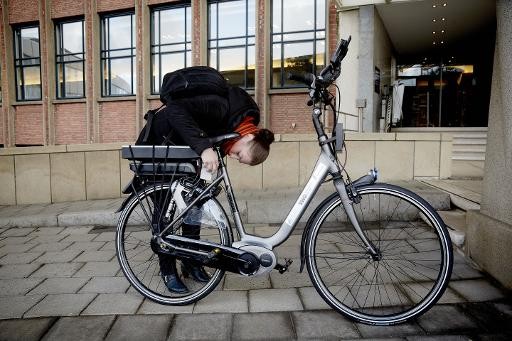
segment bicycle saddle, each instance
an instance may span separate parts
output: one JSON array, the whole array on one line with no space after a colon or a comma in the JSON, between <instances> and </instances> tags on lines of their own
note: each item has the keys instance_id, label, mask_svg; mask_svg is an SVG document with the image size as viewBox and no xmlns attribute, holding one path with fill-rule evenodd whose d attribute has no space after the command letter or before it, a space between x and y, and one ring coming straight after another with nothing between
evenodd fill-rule
<instances>
[{"instance_id":1,"label":"bicycle saddle","mask_svg":"<svg viewBox=\"0 0 512 341\"><path fill-rule=\"evenodd\" d=\"M240 134L238 133L230 133L221 135L218 136L209 138L210 143L212 143L212 145L217 146L221 145L222 143L232 139L240 137Z\"/></svg>"}]
</instances>

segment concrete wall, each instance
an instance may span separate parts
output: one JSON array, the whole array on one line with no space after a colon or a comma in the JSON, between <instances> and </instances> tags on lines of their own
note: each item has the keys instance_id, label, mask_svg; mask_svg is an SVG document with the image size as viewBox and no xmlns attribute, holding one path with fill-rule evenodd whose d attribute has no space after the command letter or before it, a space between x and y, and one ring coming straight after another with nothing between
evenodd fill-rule
<instances>
[{"instance_id":1,"label":"concrete wall","mask_svg":"<svg viewBox=\"0 0 512 341\"><path fill-rule=\"evenodd\" d=\"M498 0L496 9L497 17L497 31L490 106L489 113L488 136L485 164L481 210L472 212L467 216L468 232L468 252L471 258L508 288L512 288L512 266L510 261L512 257L511 247L512 241L512 202L511 198L512 188L512 86L511 80L512 76L512 22L512 2L508 0Z\"/></svg>"},{"instance_id":2,"label":"concrete wall","mask_svg":"<svg viewBox=\"0 0 512 341\"><path fill-rule=\"evenodd\" d=\"M361 6L361 7L340 12L340 24L339 33L340 37L345 38L352 34L352 39L347 56L343 61L341 76L338 81L341 94L340 98L342 115L341 119L348 130L368 132L378 131L381 112L381 94L385 85L389 86L392 82L395 64L393 66L394 52L390 38L378 13L373 5ZM375 68L380 70L380 92L374 92ZM357 100L366 100L365 107L358 110ZM362 124L359 119L362 113Z\"/></svg>"},{"instance_id":3,"label":"concrete wall","mask_svg":"<svg viewBox=\"0 0 512 341\"><path fill-rule=\"evenodd\" d=\"M127 161L120 158L121 143L105 144L68 145L64 146L15 148L0 149L0 205L44 203L94 199L115 198L121 196L121 190L132 177ZM445 178L450 176L451 135L437 133L390 133L386 134L368 133L347 133L347 170L353 179L359 178L375 166L380 170L380 181L409 180L422 177L435 178ZM276 135L278 142L272 145L270 156L267 161L260 165L252 167L242 165L235 161L228 159L227 163L232 181L236 189L252 189L297 187L305 184L309 177L319 153L319 148L314 135L306 134ZM340 155L340 159L344 161L344 155Z\"/></svg>"}]
</instances>

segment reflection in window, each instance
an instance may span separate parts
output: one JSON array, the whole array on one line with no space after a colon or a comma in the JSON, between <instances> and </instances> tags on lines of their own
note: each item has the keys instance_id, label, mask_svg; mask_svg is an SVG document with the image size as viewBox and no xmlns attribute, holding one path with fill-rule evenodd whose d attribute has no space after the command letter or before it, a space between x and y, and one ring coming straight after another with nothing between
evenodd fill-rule
<instances>
[{"instance_id":1,"label":"reflection in window","mask_svg":"<svg viewBox=\"0 0 512 341\"><path fill-rule=\"evenodd\" d=\"M41 100L41 81L40 66L39 29L38 25L30 27L18 27L14 29L15 59L16 93L16 97L18 101L37 100Z\"/></svg>"},{"instance_id":2,"label":"reflection in window","mask_svg":"<svg viewBox=\"0 0 512 341\"><path fill-rule=\"evenodd\" d=\"M85 82L84 69L84 20L69 22L64 22L56 24L56 65L57 87L57 98L79 98L84 97L85 90L84 86Z\"/></svg>"},{"instance_id":3,"label":"reflection in window","mask_svg":"<svg viewBox=\"0 0 512 341\"><path fill-rule=\"evenodd\" d=\"M272 0L272 32L271 36L272 42L272 88L304 86L300 83L288 80L286 75L290 72L309 72L317 74L325 65L326 42L326 0Z\"/></svg>"},{"instance_id":4,"label":"reflection in window","mask_svg":"<svg viewBox=\"0 0 512 341\"><path fill-rule=\"evenodd\" d=\"M208 6L209 20L208 51L209 49L209 65L215 68L221 72L230 84L246 88L254 88L255 84L255 0L238 0L236 1L210 1Z\"/></svg>"},{"instance_id":5,"label":"reflection in window","mask_svg":"<svg viewBox=\"0 0 512 341\"><path fill-rule=\"evenodd\" d=\"M184 67L191 66L191 36L192 32L191 23L191 9L190 4L176 6L156 9L152 11L151 16L151 90L153 94L159 93L163 76L167 73Z\"/></svg>"},{"instance_id":6,"label":"reflection in window","mask_svg":"<svg viewBox=\"0 0 512 341\"><path fill-rule=\"evenodd\" d=\"M102 96L129 96L135 94L136 74L135 70L136 66L135 61L135 23L134 14L117 14L103 17L101 27L101 68L103 77L102 86Z\"/></svg>"}]
</instances>

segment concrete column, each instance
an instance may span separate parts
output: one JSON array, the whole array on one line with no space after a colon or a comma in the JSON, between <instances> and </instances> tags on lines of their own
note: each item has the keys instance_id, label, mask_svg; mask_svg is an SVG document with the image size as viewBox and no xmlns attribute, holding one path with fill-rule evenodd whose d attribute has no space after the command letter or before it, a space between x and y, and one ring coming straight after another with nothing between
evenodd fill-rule
<instances>
[{"instance_id":1,"label":"concrete column","mask_svg":"<svg viewBox=\"0 0 512 341\"><path fill-rule=\"evenodd\" d=\"M512 288L512 220L512 202L511 198L512 188L512 85L512 39L512 0L498 0L496 8L497 18L497 29L489 115L488 132L481 207L480 211L469 212L467 220L468 226L468 253L476 262L508 288Z\"/></svg>"},{"instance_id":2,"label":"concrete column","mask_svg":"<svg viewBox=\"0 0 512 341\"><path fill-rule=\"evenodd\" d=\"M55 97L55 55L54 32L54 25L51 19L51 0L41 0L39 4L40 37L41 65L41 82L43 118L43 137L44 145L55 145L55 128L53 104L52 102Z\"/></svg>"},{"instance_id":3,"label":"concrete column","mask_svg":"<svg viewBox=\"0 0 512 341\"><path fill-rule=\"evenodd\" d=\"M3 140L4 147L15 147L15 122L14 109L12 106L15 100L15 85L13 81L15 78L14 74L13 51L13 34L11 26L9 25L8 0L1 0L0 17L2 28L1 32L2 36L1 42L2 42L0 54L2 78L2 118Z\"/></svg>"},{"instance_id":4,"label":"concrete column","mask_svg":"<svg viewBox=\"0 0 512 341\"><path fill-rule=\"evenodd\" d=\"M86 93L86 100L87 130L87 141L90 143L99 143L99 112L98 99L101 95L100 90L100 54L99 17L97 13L97 0L91 0L89 1L84 1L85 25L85 44L86 56L85 71Z\"/></svg>"},{"instance_id":5,"label":"concrete column","mask_svg":"<svg viewBox=\"0 0 512 341\"><path fill-rule=\"evenodd\" d=\"M375 23L374 16L375 7L372 5L367 5L359 7L359 37L358 84L357 99L366 100L366 105L363 109L363 123L362 121L363 132L375 132L374 102L374 92L373 88L374 78L374 27Z\"/></svg>"}]
</instances>

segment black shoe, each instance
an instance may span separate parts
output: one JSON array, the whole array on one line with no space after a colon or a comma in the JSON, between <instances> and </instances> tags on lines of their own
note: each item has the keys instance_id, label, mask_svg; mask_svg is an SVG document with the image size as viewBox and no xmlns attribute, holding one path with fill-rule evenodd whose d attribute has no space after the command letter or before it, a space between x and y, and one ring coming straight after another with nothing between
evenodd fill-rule
<instances>
[{"instance_id":1,"label":"black shoe","mask_svg":"<svg viewBox=\"0 0 512 341\"><path fill-rule=\"evenodd\" d=\"M211 278L209 274L206 272L202 266L198 266L185 263L183 263L182 266L182 272L184 277L188 277L190 275L195 281L204 283L208 282Z\"/></svg>"},{"instance_id":2,"label":"black shoe","mask_svg":"<svg viewBox=\"0 0 512 341\"><path fill-rule=\"evenodd\" d=\"M174 274L170 274L172 275L162 275L162 278L169 291L173 292L174 293L180 293L178 294L188 293L189 291L188 289L178 276Z\"/></svg>"}]
</instances>

